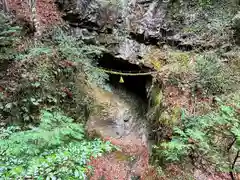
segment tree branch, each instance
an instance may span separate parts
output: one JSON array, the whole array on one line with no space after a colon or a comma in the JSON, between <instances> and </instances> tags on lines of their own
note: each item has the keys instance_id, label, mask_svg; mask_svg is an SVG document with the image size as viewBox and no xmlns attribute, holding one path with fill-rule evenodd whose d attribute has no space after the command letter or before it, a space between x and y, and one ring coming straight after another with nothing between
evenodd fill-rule
<instances>
[{"instance_id":1,"label":"tree branch","mask_svg":"<svg viewBox=\"0 0 240 180\"><path fill-rule=\"evenodd\" d=\"M240 150L238 150L233 162L231 166L231 168L230 175L232 180L236 180L234 176L234 173L233 173L235 166L235 164L239 156Z\"/></svg>"}]
</instances>

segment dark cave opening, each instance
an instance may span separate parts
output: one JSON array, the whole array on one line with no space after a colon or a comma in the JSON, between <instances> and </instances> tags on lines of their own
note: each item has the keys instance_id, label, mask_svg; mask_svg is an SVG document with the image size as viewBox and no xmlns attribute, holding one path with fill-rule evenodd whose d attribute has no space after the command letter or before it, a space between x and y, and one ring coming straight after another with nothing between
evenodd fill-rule
<instances>
[{"instance_id":1,"label":"dark cave opening","mask_svg":"<svg viewBox=\"0 0 240 180\"><path fill-rule=\"evenodd\" d=\"M149 75L139 76L134 76L128 75L130 76L124 76L108 73L109 75L109 84L116 88L124 88L126 91L134 94L146 102L148 101L146 89L146 84L147 82L151 82L153 76ZM114 71L121 72L129 72L134 73L147 72L151 71L151 69L146 67L142 67L138 65L129 63L128 61L120 59L116 59L116 58L109 54L104 54L98 61L98 66L102 68ZM125 82L121 83L120 81L121 76Z\"/></svg>"}]
</instances>

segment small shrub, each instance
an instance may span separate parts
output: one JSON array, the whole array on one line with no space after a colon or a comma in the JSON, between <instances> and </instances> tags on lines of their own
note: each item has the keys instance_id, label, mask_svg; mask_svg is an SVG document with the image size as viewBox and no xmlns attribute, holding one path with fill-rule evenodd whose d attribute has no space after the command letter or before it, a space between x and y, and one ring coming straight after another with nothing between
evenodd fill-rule
<instances>
[{"instance_id":1,"label":"small shrub","mask_svg":"<svg viewBox=\"0 0 240 180\"><path fill-rule=\"evenodd\" d=\"M55 34L54 38L56 43L58 44L57 49L57 50L59 54L62 59L65 59L78 63L83 71L87 76L88 80L90 83L94 83L99 86L105 89L109 89L106 84L105 82L108 78L108 75L102 71L99 71L96 67L97 63L96 59L101 56L105 50L102 46L88 45L84 44L84 42L73 37L65 34L60 30L58 30Z\"/></svg>"},{"instance_id":2,"label":"small shrub","mask_svg":"<svg viewBox=\"0 0 240 180\"><path fill-rule=\"evenodd\" d=\"M96 157L101 155L105 152L113 151L113 146L107 142L105 143L97 139L93 140L87 140L84 131L83 125L74 123L72 119L57 111L51 112L44 110L41 113L41 121L40 126L26 131L15 132L14 128L6 136L6 131L1 132L0 149L0 177L7 179L19 179L26 178L43 179L50 178L55 179L59 178L64 179L85 179L87 170L88 170L87 163L91 157Z\"/></svg>"},{"instance_id":3,"label":"small shrub","mask_svg":"<svg viewBox=\"0 0 240 180\"><path fill-rule=\"evenodd\" d=\"M195 78L193 84L201 89L205 95L215 95L227 92L227 90L229 90L231 82L230 73L227 68L228 67L224 67L219 61L218 58L214 56L207 55L205 56L198 56L196 60L196 74L197 72L196 80Z\"/></svg>"},{"instance_id":4,"label":"small shrub","mask_svg":"<svg viewBox=\"0 0 240 180\"><path fill-rule=\"evenodd\" d=\"M39 122L39 112L42 106L59 106L69 112L70 107L76 113L72 115L79 114L71 107L76 107L75 96L78 92L75 91L76 88L75 83L77 74L80 73L86 77L88 82L97 84L99 86L109 90L110 88L106 85L105 80L108 79L108 75L96 68L97 63L95 60L104 50L103 48L91 45L87 45L71 36L69 36L61 30L56 30L50 34L52 40L47 42L44 37L42 42L33 43L29 42L27 48L15 55L16 64L14 63L4 81L0 82L2 87L4 87L4 91L0 93L11 95L9 96L0 95L0 112L4 119L8 119L12 122L17 122L26 124L31 123L35 124ZM5 84L5 82L9 82L10 78L12 82L11 84ZM15 79L11 79L14 75Z\"/></svg>"},{"instance_id":5,"label":"small shrub","mask_svg":"<svg viewBox=\"0 0 240 180\"><path fill-rule=\"evenodd\" d=\"M180 161L184 159L186 160L190 158L193 164L202 168L207 168L213 166L217 171L233 172L238 171L240 167L234 163L234 157L238 158L238 154L240 150L239 141L240 134L239 127L240 127L238 110L233 107L235 106L224 105L224 103L220 101L219 108L215 112L211 112L205 115L194 117L182 117L182 125L174 128L173 133L172 140L169 142L164 142L157 146L157 153L169 162L175 162Z\"/></svg>"},{"instance_id":6,"label":"small shrub","mask_svg":"<svg viewBox=\"0 0 240 180\"><path fill-rule=\"evenodd\" d=\"M15 55L16 55L16 50L14 47L18 41L20 37L21 27L14 25L10 22L9 18L0 11L0 50L0 63L2 63L4 59L5 60L13 60Z\"/></svg>"}]
</instances>

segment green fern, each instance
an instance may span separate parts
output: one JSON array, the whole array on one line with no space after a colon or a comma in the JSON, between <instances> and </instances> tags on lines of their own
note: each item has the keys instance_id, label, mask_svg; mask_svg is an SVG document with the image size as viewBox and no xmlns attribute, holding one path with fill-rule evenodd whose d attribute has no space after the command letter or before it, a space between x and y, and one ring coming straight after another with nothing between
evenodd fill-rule
<instances>
[{"instance_id":1,"label":"green fern","mask_svg":"<svg viewBox=\"0 0 240 180\"><path fill-rule=\"evenodd\" d=\"M15 59L18 60L29 59L33 59L41 55L45 55L50 56L52 55L53 51L52 47L47 47L42 44L38 44L40 45L34 45L37 47L30 47L27 52L19 54L17 54Z\"/></svg>"},{"instance_id":2,"label":"green fern","mask_svg":"<svg viewBox=\"0 0 240 180\"><path fill-rule=\"evenodd\" d=\"M226 170L226 167L230 172L229 168L229 164L233 163L228 159L229 153L233 156L235 152L240 150L240 130L239 132L240 124L239 119L240 117L238 112L233 107L224 105L223 102L219 102L219 108L214 112L201 116L193 117L189 117L183 116L182 125L174 128L174 134L171 141L162 143L157 147L159 155L165 157L167 161L179 161L190 156L195 159L192 160L199 163L203 161L210 163L210 165L214 165L218 170ZM232 149L231 151L226 149L230 148ZM239 168L238 166L233 168ZM234 143L231 145L232 142L236 142ZM232 140L236 139L236 141Z\"/></svg>"},{"instance_id":3,"label":"green fern","mask_svg":"<svg viewBox=\"0 0 240 180\"><path fill-rule=\"evenodd\" d=\"M161 146L164 150L160 150L159 153L160 153L165 157L167 161L180 161L182 157L187 156L191 147L192 146L185 143L178 139L175 139L169 142L162 143Z\"/></svg>"}]
</instances>

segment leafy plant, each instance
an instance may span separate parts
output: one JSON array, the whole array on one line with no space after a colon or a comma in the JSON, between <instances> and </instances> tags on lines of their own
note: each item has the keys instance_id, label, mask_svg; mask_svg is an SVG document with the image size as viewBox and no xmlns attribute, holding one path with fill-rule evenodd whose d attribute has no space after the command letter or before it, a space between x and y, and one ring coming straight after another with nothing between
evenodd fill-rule
<instances>
[{"instance_id":1,"label":"leafy plant","mask_svg":"<svg viewBox=\"0 0 240 180\"><path fill-rule=\"evenodd\" d=\"M14 25L4 13L0 11L0 61L1 64L3 60L7 60L11 59L12 60L16 54L16 49L15 51L14 46L18 41L20 36L21 28L18 26Z\"/></svg>"},{"instance_id":2,"label":"leafy plant","mask_svg":"<svg viewBox=\"0 0 240 180\"><path fill-rule=\"evenodd\" d=\"M3 93L11 94L11 96L4 96L2 93L0 99L0 112L3 116L4 120L11 116L11 120L15 122L34 123L38 123L39 119L39 112L42 106L46 105L49 106L62 106L69 111L69 106L73 106L75 102L75 94L80 93L75 91L75 81L76 77L79 73L87 77L87 81L90 83L94 83L108 90L111 89L106 85L105 80L108 79L108 75L102 71L98 71L96 67L97 63L95 59L100 56L104 50L103 48L91 45L87 45L71 36L66 34L61 30L55 30L47 41L44 37L42 42L28 43L28 47L16 55L15 60L19 60L15 64L17 69L11 68L12 76L10 73L8 77L4 77L5 79L10 78L14 75L16 77L11 85L14 84L14 88L10 88L14 92L8 91L9 84L4 84L5 88Z\"/></svg>"},{"instance_id":3,"label":"leafy plant","mask_svg":"<svg viewBox=\"0 0 240 180\"><path fill-rule=\"evenodd\" d=\"M239 118L240 116L238 110L233 106L226 105L219 100L219 106L217 110L208 114L201 116L193 117L182 117L182 125L174 128L174 131L172 139L170 142L163 142L156 148L158 153L162 156L166 158L166 160L172 162L190 158L194 164L202 167L202 168L206 168L210 166L214 166L218 170L227 172L232 173L239 170L239 166L235 165L235 161L234 158L238 159L240 148L239 144L240 130L239 132L240 125Z\"/></svg>"},{"instance_id":4,"label":"leafy plant","mask_svg":"<svg viewBox=\"0 0 240 180\"><path fill-rule=\"evenodd\" d=\"M16 179L23 178L46 179L50 178L73 179L85 179L88 170L87 163L91 157L96 157L101 155L106 152L113 150L113 146L109 142L104 143L98 139L92 140L87 140L84 132L83 125L74 123L72 119L63 115L60 111L50 112L42 109L41 114L41 122L39 126L27 131L13 132L9 135L3 135L3 131L1 134L2 139L0 141L0 176L7 179L12 178Z\"/></svg>"},{"instance_id":5,"label":"leafy plant","mask_svg":"<svg viewBox=\"0 0 240 180\"><path fill-rule=\"evenodd\" d=\"M231 81L230 74L224 66L220 63L218 58L215 56L210 55L207 55L203 56L198 56L196 60L196 72L197 74L196 79L194 79L196 86L200 87L204 92L204 93L209 95L213 94L214 95L223 93L227 91L230 87Z\"/></svg>"},{"instance_id":6,"label":"leafy plant","mask_svg":"<svg viewBox=\"0 0 240 180\"><path fill-rule=\"evenodd\" d=\"M210 6L213 2L213 0L199 0L199 5L202 7Z\"/></svg>"},{"instance_id":7,"label":"leafy plant","mask_svg":"<svg viewBox=\"0 0 240 180\"><path fill-rule=\"evenodd\" d=\"M192 145L187 145L183 142L178 140L179 139L173 139L172 141L163 143L160 145L164 148L162 149L166 149L161 153L165 156L167 161L178 161L183 157L187 155L188 155L188 151L190 150L191 146Z\"/></svg>"},{"instance_id":8,"label":"leafy plant","mask_svg":"<svg viewBox=\"0 0 240 180\"><path fill-rule=\"evenodd\" d=\"M42 44L37 44L39 45L35 45L35 47L29 47L28 51L24 54L24 53L19 54L16 56L16 60L31 59L29 58L33 59L36 58L41 55L45 55L50 56L52 55L53 51L52 47L47 47Z\"/></svg>"},{"instance_id":9,"label":"leafy plant","mask_svg":"<svg viewBox=\"0 0 240 180\"><path fill-rule=\"evenodd\" d=\"M92 45L88 45L84 44L84 42L66 34L61 30L58 29L53 38L56 43L58 44L57 49L62 59L66 59L75 62L79 63L83 72L87 75L89 83L94 83L99 86L105 89L109 89L105 82L108 78L108 74L101 71L99 71L96 67L97 63L96 59L101 56L104 51L106 51L103 47L99 46Z\"/></svg>"}]
</instances>

